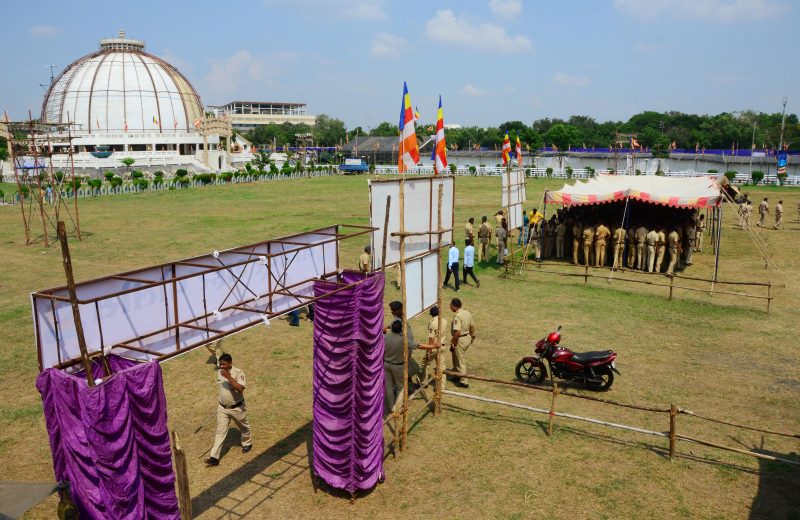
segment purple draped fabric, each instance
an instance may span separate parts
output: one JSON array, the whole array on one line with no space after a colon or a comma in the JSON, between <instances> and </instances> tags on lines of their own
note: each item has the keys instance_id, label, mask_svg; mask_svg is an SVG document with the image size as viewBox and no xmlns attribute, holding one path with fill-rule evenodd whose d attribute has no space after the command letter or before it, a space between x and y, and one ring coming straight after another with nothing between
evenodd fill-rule
<instances>
[{"instance_id":1,"label":"purple draped fabric","mask_svg":"<svg viewBox=\"0 0 800 520\"><path fill-rule=\"evenodd\" d=\"M36 386L42 396L45 419L48 430L56 480L68 480L71 484L72 495L82 518L139 520L144 519L180 519L175 490L161 368L157 362L137 363L113 355L108 358L114 376L90 389L82 374L71 375L53 368L45 370L37 377ZM103 371L95 365L92 372L99 376Z\"/></svg>"},{"instance_id":2,"label":"purple draped fabric","mask_svg":"<svg viewBox=\"0 0 800 520\"><path fill-rule=\"evenodd\" d=\"M383 332L383 299L384 277L382 273L376 273L357 285L319 300L315 305L314 328L313 395L313 467L315 474L333 487L350 491L369 489L384 478L383 467L383 402L384 396L383 361L384 347ZM315 297L337 290L341 285L321 281L314 284ZM342 274L345 284L365 279L360 273L346 272Z\"/></svg>"}]
</instances>

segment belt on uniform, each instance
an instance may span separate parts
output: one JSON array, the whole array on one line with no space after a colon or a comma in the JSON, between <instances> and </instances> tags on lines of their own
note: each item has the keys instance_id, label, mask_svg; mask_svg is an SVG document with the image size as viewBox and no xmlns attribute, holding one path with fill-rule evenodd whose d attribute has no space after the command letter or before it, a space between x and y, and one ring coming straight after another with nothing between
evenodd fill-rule
<instances>
[{"instance_id":1,"label":"belt on uniform","mask_svg":"<svg viewBox=\"0 0 800 520\"><path fill-rule=\"evenodd\" d=\"M384 360L384 363L388 363L389 364L399 366L401 366L405 363L397 363L386 360Z\"/></svg>"},{"instance_id":2,"label":"belt on uniform","mask_svg":"<svg viewBox=\"0 0 800 520\"><path fill-rule=\"evenodd\" d=\"M232 405L226 405L220 402L219 405L226 409L234 409L239 407L243 405L243 401L238 401L240 402L235 403Z\"/></svg>"}]
</instances>

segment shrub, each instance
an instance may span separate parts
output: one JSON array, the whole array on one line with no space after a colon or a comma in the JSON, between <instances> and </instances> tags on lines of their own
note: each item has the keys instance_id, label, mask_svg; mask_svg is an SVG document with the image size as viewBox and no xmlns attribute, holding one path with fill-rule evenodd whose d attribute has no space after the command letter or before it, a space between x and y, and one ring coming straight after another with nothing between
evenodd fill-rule
<instances>
[{"instance_id":1,"label":"shrub","mask_svg":"<svg viewBox=\"0 0 800 520\"><path fill-rule=\"evenodd\" d=\"M195 174L192 179L192 180L196 182L200 182L201 184L206 185L211 184L213 180L211 174L206 173L203 173L199 174Z\"/></svg>"},{"instance_id":2,"label":"shrub","mask_svg":"<svg viewBox=\"0 0 800 520\"><path fill-rule=\"evenodd\" d=\"M109 170L104 173L104 179L105 177L106 181L111 182L112 178L116 175L115 174L114 172Z\"/></svg>"},{"instance_id":3,"label":"shrub","mask_svg":"<svg viewBox=\"0 0 800 520\"><path fill-rule=\"evenodd\" d=\"M102 179L97 178L99 179L89 179L87 182L88 186L92 189L93 192L99 192L99 191L102 186Z\"/></svg>"},{"instance_id":4,"label":"shrub","mask_svg":"<svg viewBox=\"0 0 800 520\"><path fill-rule=\"evenodd\" d=\"M370 174L374 174L375 172L375 166L374 164L370 164L368 169Z\"/></svg>"},{"instance_id":5,"label":"shrub","mask_svg":"<svg viewBox=\"0 0 800 520\"><path fill-rule=\"evenodd\" d=\"M728 170L730 171L726 171L724 175L728 180L729 182L733 182L737 174L737 172L732 170Z\"/></svg>"},{"instance_id":6,"label":"shrub","mask_svg":"<svg viewBox=\"0 0 800 520\"><path fill-rule=\"evenodd\" d=\"M113 189L118 192L119 187L121 187L123 183L123 179L122 178L118 176L114 176L109 180L112 189Z\"/></svg>"},{"instance_id":7,"label":"shrub","mask_svg":"<svg viewBox=\"0 0 800 520\"><path fill-rule=\"evenodd\" d=\"M229 183L233 177L233 173L231 172L223 172L219 174L219 178L223 181L227 183Z\"/></svg>"},{"instance_id":8,"label":"shrub","mask_svg":"<svg viewBox=\"0 0 800 520\"><path fill-rule=\"evenodd\" d=\"M70 188L75 192L79 189L82 183L82 179L81 178L76 176L75 178L70 180L69 183Z\"/></svg>"},{"instance_id":9,"label":"shrub","mask_svg":"<svg viewBox=\"0 0 800 520\"><path fill-rule=\"evenodd\" d=\"M285 176L291 175L292 171L292 169L287 160L283 165L280 170L281 175L287 175Z\"/></svg>"},{"instance_id":10,"label":"shrub","mask_svg":"<svg viewBox=\"0 0 800 520\"><path fill-rule=\"evenodd\" d=\"M28 186L23 184L19 188L21 196L24 198L28 197L30 190Z\"/></svg>"},{"instance_id":11,"label":"shrub","mask_svg":"<svg viewBox=\"0 0 800 520\"><path fill-rule=\"evenodd\" d=\"M566 178L568 179L572 179L574 169L570 166L567 166L565 169Z\"/></svg>"},{"instance_id":12,"label":"shrub","mask_svg":"<svg viewBox=\"0 0 800 520\"><path fill-rule=\"evenodd\" d=\"M548 167L547 169L546 167L546 175L548 178L552 177L553 172L553 168L552 167Z\"/></svg>"},{"instance_id":13,"label":"shrub","mask_svg":"<svg viewBox=\"0 0 800 520\"><path fill-rule=\"evenodd\" d=\"M449 167L451 174L455 175L457 172L457 168L456 164L452 163L449 166Z\"/></svg>"},{"instance_id":14,"label":"shrub","mask_svg":"<svg viewBox=\"0 0 800 520\"><path fill-rule=\"evenodd\" d=\"M472 166L469 166L469 171L471 175L475 175L477 171L476 167L474 165L470 165Z\"/></svg>"},{"instance_id":15,"label":"shrub","mask_svg":"<svg viewBox=\"0 0 800 520\"><path fill-rule=\"evenodd\" d=\"M63 180L65 175L64 174L62 171L57 171L59 172L55 172L54 176L55 178L58 183L62 183Z\"/></svg>"},{"instance_id":16,"label":"shrub","mask_svg":"<svg viewBox=\"0 0 800 520\"><path fill-rule=\"evenodd\" d=\"M751 174L751 178L753 182L753 185L758 185L764 178L764 172L759 170L754 170Z\"/></svg>"},{"instance_id":17,"label":"shrub","mask_svg":"<svg viewBox=\"0 0 800 520\"><path fill-rule=\"evenodd\" d=\"M183 176L178 176L173 180L173 185L181 186L182 187L186 187L189 185L190 181L191 180L187 177Z\"/></svg>"},{"instance_id":18,"label":"shrub","mask_svg":"<svg viewBox=\"0 0 800 520\"><path fill-rule=\"evenodd\" d=\"M245 165L245 170L249 173L251 173L253 170L252 164L249 162L248 161Z\"/></svg>"},{"instance_id":19,"label":"shrub","mask_svg":"<svg viewBox=\"0 0 800 520\"><path fill-rule=\"evenodd\" d=\"M274 162L270 162L269 169L269 173L272 175L276 175L279 173L279 169L278 168Z\"/></svg>"},{"instance_id":20,"label":"shrub","mask_svg":"<svg viewBox=\"0 0 800 520\"><path fill-rule=\"evenodd\" d=\"M139 178L133 181L134 186L143 191L147 189L149 185L149 181L143 178Z\"/></svg>"},{"instance_id":21,"label":"shrub","mask_svg":"<svg viewBox=\"0 0 800 520\"><path fill-rule=\"evenodd\" d=\"M137 170L133 170L130 175L132 180L142 179L144 176L143 172Z\"/></svg>"},{"instance_id":22,"label":"shrub","mask_svg":"<svg viewBox=\"0 0 800 520\"><path fill-rule=\"evenodd\" d=\"M185 169L176 169L175 175L177 178L182 179L186 178L188 175L188 171Z\"/></svg>"},{"instance_id":23,"label":"shrub","mask_svg":"<svg viewBox=\"0 0 800 520\"><path fill-rule=\"evenodd\" d=\"M641 175L641 171L640 169L636 169L635 171L635 175Z\"/></svg>"},{"instance_id":24,"label":"shrub","mask_svg":"<svg viewBox=\"0 0 800 520\"><path fill-rule=\"evenodd\" d=\"M587 175L590 178L594 177L595 173L595 169L593 167L589 166L588 166L584 169L586 169Z\"/></svg>"},{"instance_id":25,"label":"shrub","mask_svg":"<svg viewBox=\"0 0 800 520\"><path fill-rule=\"evenodd\" d=\"M0 189L0 200L2 200L5 194L3 190Z\"/></svg>"},{"instance_id":26,"label":"shrub","mask_svg":"<svg viewBox=\"0 0 800 520\"><path fill-rule=\"evenodd\" d=\"M655 175L658 176L665 176L665 172L659 169L659 170L656 171Z\"/></svg>"},{"instance_id":27,"label":"shrub","mask_svg":"<svg viewBox=\"0 0 800 520\"><path fill-rule=\"evenodd\" d=\"M706 173L715 174L720 173L715 169L710 169L706 171L708 172Z\"/></svg>"},{"instance_id":28,"label":"shrub","mask_svg":"<svg viewBox=\"0 0 800 520\"><path fill-rule=\"evenodd\" d=\"M784 172L782 173L778 173L777 175L777 179L779 183L780 186L784 186L785 182L787 178L787 174L788 173Z\"/></svg>"}]
</instances>

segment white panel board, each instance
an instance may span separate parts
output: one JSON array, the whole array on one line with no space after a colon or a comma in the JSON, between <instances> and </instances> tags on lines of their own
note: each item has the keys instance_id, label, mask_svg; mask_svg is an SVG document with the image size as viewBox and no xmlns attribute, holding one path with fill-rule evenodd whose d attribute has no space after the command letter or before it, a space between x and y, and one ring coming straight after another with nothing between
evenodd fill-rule
<instances>
[{"instance_id":1,"label":"white panel board","mask_svg":"<svg viewBox=\"0 0 800 520\"><path fill-rule=\"evenodd\" d=\"M503 208L510 210L509 221L509 229L520 228L523 224L523 203L527 201L525 181L524 173L522 169L514 169L509 172L505 172L501 174L501 203Z\"/></svg>"},{"instance_id":2,"label":"white panel board","mask_svg":"<svg viewBox=\"0 0 800 520\"><path fill-rule=\"evenodd\" d=\"M434 176L432 177L412 177L404 179L404 227L406 232L423 232L436 229L438 224L438 194L439 186L443 186L441 225L445 229L453 227L454 195L454 178L450 176ZM373 268L377 270L382 264L382 251L387 197L391 197L388 226L386 265L392 265L400 261L400 239L390 235L400 230L400 179L370 181L370 199L371 203L370 226L378 228L373 233L372 243L373 251ZM438 235L429 235L407 237L405 243L405 255L406 259L437 249L439 245ZM443 246L450 244L453 238L452 231L442 235Z\"/></svg>"},{"instance_id":3,"label":"white panel board","mask_svg":"<svg viewBox=\"0 0 800 520\"><path fill-rule=\"evenodd\" d=\"M437 302L437 289L440 283L439 252L433 252L426 255L410 260L406 262L406 277L405 281L406 299L406 316L410 319L422 313Z\"/></svg>"},{"instance_id":4,"label":"white panel board","mask_svg":"<svg viewBox=\"0 0 800 520\"><path fill-rule=\"evenodd\" d=\"M217 337L261 322L264 314L275 316L308 303L301 296L313 297L313 280L338 271L337 226L239 249L220 252L218 258L208 255L129 273L77 284L78 300L96 300L79 305L88 352L91 356L104 348L125 345L147 349L164 355L210 341ZM42 368L49 368L79 357L80 353L70 303L49 298L48 294L66 298L68 293L65 287L32 294L32 306L35 329ZM176 323L177 311L177 322L192 325L163 331ZM150 285L147 281L173 280L164 285ZM127 350L125 355L140 356L133 351ZM270 258L265 262L260 261L261 256ZM197 330L197 326L211 330Z\"/></svg>"}]
</instances>

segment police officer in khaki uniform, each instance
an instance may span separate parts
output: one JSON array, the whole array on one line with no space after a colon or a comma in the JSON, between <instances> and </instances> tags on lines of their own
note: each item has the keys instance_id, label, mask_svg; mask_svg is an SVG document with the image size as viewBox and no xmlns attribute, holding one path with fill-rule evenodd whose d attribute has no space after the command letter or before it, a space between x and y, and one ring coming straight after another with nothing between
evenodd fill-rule
<instances>
[{"instance_id":1,"label":"police officer in khaki uniform","mask_svg":"<svg viewBox=\"0 0 800 520\"><path fill-rule=\"evenodd\" d=\"M609 229L601 222L597 227L595 233L595 265L598 267L604 267L606 260L606 247L607 241L611 234Z\"/></svg>"},{"instance_id":2,"label":"police officer in khaki uniform","mask_svg":"<svg viewBox=\"0 0 800 520\"><path fill-rule=\"evenodd\" d=\"M646 235L647 257L647 271L653 273L655 269L658 238L658 233L655 229L651 229Z\"/></svg>"},{"instance_id":3,"label":"police officer in khaki uniform","mask_svg":"<svg viewBox=\"0 0 800 520\"><path fill-rule=\"evenodd\" d=\"M465 225L465 238L469 240L474 243L474 218L470 217Z\"/></svg>"},{"instance_id":4,"label":"police officer in khaki uniform","mask_svg":"<svg viewBox=\"0 0 800 520\"><path fill-rule=\"evenodd\" d=\"M631 226L627 232L627 245L628 249L627 264L628 268L633 269L636 264L636 230Z\"/></svg>"},{"instance_id":5,"label":"police officer in khaki uniform","mask_svg":"<svg viewBox=\"0 0 800 520\"><path fill-rule=\"evenodd\" d=\"M450 305L451 312L454 312L451 329L450 350L452 354L453 367L453 371L463 375L467 373L466 353L468 349L474 341L475 337L475 330L472 315L469 311L463 309L461 300L457 298L452 298ZM469 385L464 377L456 377L454 382L456 386L468 388Z\"/></svg>"},{"instance_id":6,"label":"police officer in khaki uniform","mask_svg":"<svg viewBox=\"0 0 800 520\"><path fill-rule=\"evenodd\" d=\"M643 225L640 225L636 230L635 234L636 242L636 249L637 261L636 265L637 269L642 270L646 269L644 254L645 254L645 248L646 236L648 232L647 228Z\"/></svg>"},{"instance_id":7,"label":"police officer in khaki uniform","mask_svg":"<svg viewBox=\"0 0 800 520\"><path fill-rule=\"evenodd\" d=\"M775 224L773 225L773 229L780 229L782 223L783 207L782 205L783 201L779 200L775 207Z\"/></svg>"},{"instance_id":8,"label":"police officer in khaki uniform","mask_svg":"<svg viewBox=\"0 0 800 520\"><path fill-rule=\"evenodd\" d=\"M582 233L582 238L583 256L585 264L583 265L590 266L594 258L592 254L592 248L594 240L595 228L591 224L584 226Z\"/></svg>"},{"instance_id":9,"label":"police officer in khaki uniform","mask_svg":"<svg viewBox=\"0 0 800 520\"><path fill-rule=\"evenodd\" d=\"M573 223L571 231L572 231L572 247L573 265L579 265L579 255L581 248L582 229L581 222L576 219Z\"/></svg>"},{"instance_id":10,"label":"police officer in khaki uniform","mask_svg":"<svg viewBox=\"0 0 800 520\"><path fill-rule=\"evenodd\" d=\"M488 222L487 216L483 216L481 224L479 228L478 235L479 244L478 255L478 262L485 261L487 257L488 247L492 234L492 229Z\"/></svg>"},{"instance_id":11,"label":"police officer in khaki uniform","mask_svg":"<svg viewBox=\"0 0 800 520\"><path fill-rule=\"evenodd\" d=\"M430 309L429 313L432 318L428 325L428 345L440 345L439 356L439 366L442 373L447 369L446 364L445 357L447 338L446 332L448 329L448 321L443 317L439 317L439 313L438 306L434 306ZM431 376L435 375L436 365L435 357L436 355L435 351L430 351L423 360L423 370L426 376ZM446 378L442 378L442 388L444 391L446 384ZM441 329L438 327L441 319Z\"/></svg>"},{"instance_id":12,"label":"police officer in khaki uniform","mask_svg":"<svg viewBox=\"0 0 800 520\"><path fill-rule=\"evenodd\" d=\"M540 237L540 224L531 224L529 230L528 238L529 240L529 245L533 248L535 261L541 262L542 256L542 251Z\"/></svg>"},{"instance_id":13,"label":"police officer in khaki uniform","mask_svg":"<svg viewBox=\"0 0 800 520\"><path fill-rule=\"evenodd\" d=\"M667 275L672 275L678 262L678 256L680 252L680 236L677 229L673 228L667 236L670 256L670 261L667 270Z\"/></svg>"},{"instance_id":14,"label":"police officer in khaki uniform","mask_svg":"<svg viewBox=\"0 0 800 520\"><path fill-rule=\"evenodd\" d=\"M659 228L657 232L658 236L656 244L656 259L655 272L661 273L661 271L665 254L666 248L667 239L666 234L663 228Z\"/></svg>"},{"instance_id":15,"label":"police officer in khaki uniform","mask_svg":"<svg viewBox=\"0 0 800 520\"><path fill-rule=\"evenodd\" d=\"M704 214L700 214L699 219L697 223L695 237L694 247L694 251L697 252L702 253L702 249L704 232L706 227L705 216Z\"/></svg>"},{"instance_id":16,"label":"police officer in khaki uniform","mask_svg":"<svg viewBox=\"0 0 800 520\"><path fill-rule=\"evenodd\" d=\"M364 251L359 257L359 268L362 274L368 274L371 270L371 246L368 245L364 247Z\"/></svg>"},{"instance_id":17,"label":"police officer in khaki uniform","mask_svg":"<svg viewBox=\"0 0 800 520\"><path fill-rule=\"evenodd\" d=\"M557 259L565 259L565 238L567 230L566 224L562 219L558 224L556 228L556 255Z\"/></svg>"},{"instance_id":18,"label":"police officer in khaki uniform","mask_svg":"<svg viewBox=\"0 0 800 520\"><path fill-rule=\"evenodd\" d=\"M391 412L395 405L398 396L403 388L403 379L404 365L406 361L403 356L403 341L402 337L403 325L402 320L395 320L390 324L389 329L384 335L384 376L385 390L384 409L387 414Z\"/></svg>"},{"instance_id":19,"label":"police officer in khaki uniform","mask_svg":"<svg viewBox=\"0 0 800 520\"><path fill-rule=\"evenodd\" d=\"M250 426L247 417L243 394L246 385L244 372L240 369L232 366L232 358L230 354L222 354L219 358L219 369L217 373L218 398L217 421L214 445L210 452L210 457L205 460L206 466L218 466L222 445L228 433L230 422L233 421L241 433L241 443L243 453L248 453L252 447L252 438Z\"/></svg>"},{"instance_id":20,"label":"police officer in khaki uniform","mask_svg":"<svg viewBox=\"0 0 800 520\"><path fill-rule=\"evenodd\" d=\"M614 257L613 266L615 269L619 269L623 267L623 258L625 239L626 234L624 227L616 227L612 235L612 245Z\"/></svg>"},{"instance_id":21,"label":"police officer in khaki uniform","mask_svg":"<svg viewBox=\"0 0 800 520\"><path fill-rule=\"evenodd\" d=\"M760 204L758 209L759 213L759 221L757 224L758 227L764 227L767 214L769 213L769 208L768 199L769 198L765 197Z\"/></svg>"}]
</instances>

